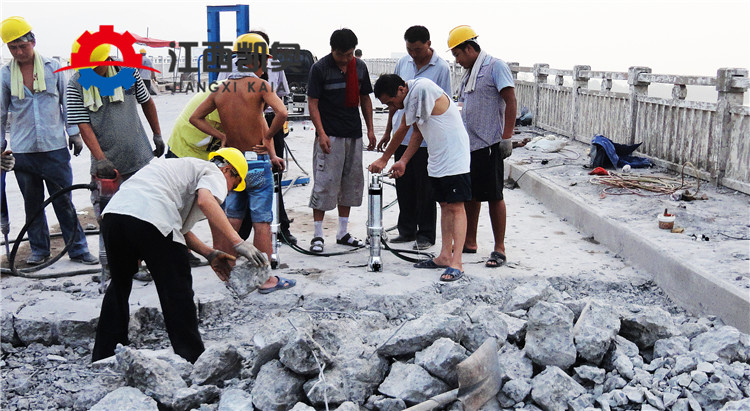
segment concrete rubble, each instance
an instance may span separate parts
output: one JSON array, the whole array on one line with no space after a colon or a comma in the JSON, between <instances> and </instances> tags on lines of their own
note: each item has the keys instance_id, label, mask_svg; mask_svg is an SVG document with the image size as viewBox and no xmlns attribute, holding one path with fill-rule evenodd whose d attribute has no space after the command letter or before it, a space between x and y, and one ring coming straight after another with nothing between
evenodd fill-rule
<instances>
[{"instance_id":1,"label":"concrete rubble","mask_svg":"<svg viewBox=\"0 0 750 411\"><path fill-rule=\"evenodd\" d=\"M578 300L547 282L519 286L508 294L504 309L482 303L465 304L466 299L445 300L439 296L412 307L417 315L393 313L390 303L370 301L368 311L337 311L329 302L328 311L313 309L267 314L266 321L244 323L218 334L194 366L167 350L138 349L118 346L115 357L88 365L89 347L81 341L65 345L53 338L24 345L22 339L3 343L4 400L8 409L45 408L33 398L45 399L56 409L111 409L238 410L242 409L283 410L337 409L342 410L399 410L459 386L454 367L470 355L481 338L499 338L498 359L503 380L499 393L483 409L565 410L569 409L722 410L748 409L750 394L750 337L714 318L695 318L654 306L612 303L587 297ZM48 384L34 376L38 369L46 370ZM254 308L240 304L236 308L245 315ZM394 316L381 315L378 304Z\"/></svg>"}]
</instances>

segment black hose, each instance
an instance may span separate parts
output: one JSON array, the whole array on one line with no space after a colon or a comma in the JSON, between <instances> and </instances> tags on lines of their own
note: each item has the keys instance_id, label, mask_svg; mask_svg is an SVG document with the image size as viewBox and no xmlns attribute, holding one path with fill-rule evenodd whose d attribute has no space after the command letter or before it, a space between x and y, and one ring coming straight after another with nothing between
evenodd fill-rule
<instances>
[{"instance_id":1,"label":"black hose","mask_svg":"<svg viewBox=\"0 0 750 411\"><path fill-rule=\"evenodd\" d=\"M403 255L404 254L412 254L423 255L430 259L434 258L434 253L427 253L416 250L395 249L390 247L385 240L381 236L381 241L385 249L389 251L397 257L405 261L415 263L416 263L422 260L418 258L414 258Z\"/></svg>"},{"instance_id":2,"label":"black hose","mask_svg":"<svg viewBox=\"0 0 750 411\"><path fill-rule=\"evenodd\" d=\"M98 229L92 229L88 230L84 229L83 231L85 235L91 235L100 234L100 230ZM51 238L55 238L64 236L62 232L57 232L55 233L50 233L49 236ZM13 244L17 241L19 241L18 239L8 240L8 244ZM28 241L28 236L23 237L25 238L20 239L20 241ZM5 245L5 241L4 240L0 240L0 246Z\"/></svg>"},{"instance_id":3,"label":"black hose","mask_svg":"<svg viewBox=\"0 0 750 411\"><path fill-rule=\"evenodd\" d=\"M40 208L26 223L22 228L14 242L14 245L9 256L9 268L0 270L1 273L25 278L42 279L56 278L101 272L100 268L85 269L72 272L45 274L47 275L28 275L27 273L35 272L47 267L59 260L67 251L70 247L75 239L75 235L71 236L70 240L66 243L64 248L53 258L37 266L18 270L15 266L15 258L24 235L27 231L30 224L43 213L46 206L59 197L72 191L78 189L86 189L91 190L96 189L93 182L88 184L76 184L62 189L56 192L43 202Z\"/></svg>"}]
</instances>

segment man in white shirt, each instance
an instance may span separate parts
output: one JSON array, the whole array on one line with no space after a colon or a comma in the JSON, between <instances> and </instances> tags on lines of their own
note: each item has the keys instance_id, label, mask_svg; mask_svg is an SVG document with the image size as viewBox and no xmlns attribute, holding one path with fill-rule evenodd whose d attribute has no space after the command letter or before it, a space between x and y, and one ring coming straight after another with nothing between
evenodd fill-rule
<instances>
[{"instance_id":1,"label":"man in white shirt","mask_svg":"<svg viewBox=\"0 0 750 411\"><path fill-rule=\"evenodd\" d=\"M427 170L435 199L441 206L441 223L442 245L440 254L433 259L421 261L415 264L415 268L445 268L440 281L455 281L463 276L462 253L467 224L464 202L471 199L469 139L458 110L446 93L432 81L426 78L419 78L405 82L395 74L380 76L375 85L374 93L382 103L405 111L401 123L381 158L372 163L368 169L372 172L382 171L404 137L409 127L415 126L408 148L390 170L393 177L397 178L403 175L406 165L417 150L423 139L427 142L428 158Z\"/></svg>"},{"instance_id":2,"label":"man in white shirt","mask_svg":"<svg viewBox=\"0 0 750 411\"><path fill-rule=\"evenodd\" d=\"M233 244L238 253L259 266L268 264L264 254L249 243L242 240L231 225L220 206L230 190L244 190L247 164L242 153L235 148L224 148L210 154L211 162L190 158L157 160L144 167L123 184L104 209L101 229L110 264L111 282L103 300L92 357L93 362L113 355L116 344L128 344L129 298L133 277L138 270L140 260L145 261L152 275L160 300L166 328L175 353L194 363L204 350L198 327L198 322L193 297L191 270L188 259L188 248L205 257L221 281L228 281L233 257L206 245L190 231L195 223L205 217L213 233L224 237Z\"/></svg>"}]
</instances>

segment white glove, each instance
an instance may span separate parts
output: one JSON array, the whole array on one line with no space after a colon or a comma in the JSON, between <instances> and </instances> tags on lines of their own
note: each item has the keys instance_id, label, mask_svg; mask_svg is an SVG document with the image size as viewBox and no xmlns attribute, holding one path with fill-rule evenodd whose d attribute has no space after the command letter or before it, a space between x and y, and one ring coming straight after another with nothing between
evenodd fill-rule
<instances>
[{"instance_id":1,"label":"white glove","mask_svg":"<svg viewBox=\"0 0 750 411\"><path fill-rule=\"evenodd\" d=\"M8 151L3 152L0 159L0 169L3 171L11 171L14 167L15 163L15 159L10 150L6 150Z\"/></svg>"},{"instance_id":2,"label":"white glove","mask_svg":"<svg viewBox=\"0 0 750 411\"><path fill-rule=\"evenodd\" d=\"M502 160L503 159L505 159L511 156L513 148L512 141L511 139L502 139L500 143L499 144L499 148Z\"/></svg>"},{"instance_id":3,"label":"white glove","mask_svg":"<svg viewBox=\"0 0 750 411\"><path fill-rule=\"evenodd\" d=\"M268 265L266 254L260 251L249 242L248 241L244 241L233 246L235 250L236 250L238 254L248 259L252 263L259 267L263 266Z\"/></svg>"}]
</instances>

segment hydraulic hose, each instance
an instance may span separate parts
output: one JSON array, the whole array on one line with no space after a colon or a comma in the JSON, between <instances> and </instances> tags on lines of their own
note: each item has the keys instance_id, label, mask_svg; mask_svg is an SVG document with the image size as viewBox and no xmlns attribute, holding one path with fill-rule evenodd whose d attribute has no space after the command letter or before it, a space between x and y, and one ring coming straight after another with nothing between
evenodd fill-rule
<instances>
[{"instance_id":1,"label":"hydraulic hose","mask_svg":"<svg viewBox=\"0 0 750 411\"><path fill-rule=\"evenodd\" d=\"M17 237L13 242L14 244L9 256L9 268L0 270L1 273L25 278L40 279L45 279L66 277L76 275L88 274L101 272L100 268L85 269L62 273L54 273L42 275L29 275L29 273L38 271L51 265L61 258L67 251L75 240L75 236L72 236L61 251L53 258L37 266L18 270L15 266L15 258L23 238L27 231L31 223L43 213L46 206L59 197L72 191L78 189L85 189L92 190L96 188L93 182L88 184L76 184L62 189L56 192L43 202L40 208L26 223L22 228Z\"/></svg>"}]
</instances>

